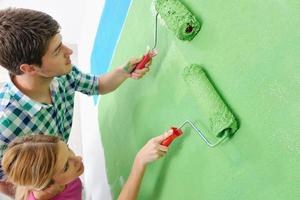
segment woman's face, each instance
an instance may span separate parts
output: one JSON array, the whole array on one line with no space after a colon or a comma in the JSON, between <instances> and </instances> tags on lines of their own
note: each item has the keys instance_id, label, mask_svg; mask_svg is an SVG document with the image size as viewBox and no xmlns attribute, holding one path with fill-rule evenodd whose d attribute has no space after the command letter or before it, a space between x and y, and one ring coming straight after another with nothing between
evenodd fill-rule
<instances>
[{"instance_id":1,"label":"woman's face","mask_svg":"<svg viewBox=\"0 0 300 200\"><path fill-rule=\"evenodd\" d=\"M81 175L84 171L84 167L81 156L75 156L74 152L70 149L68 147L64 142L60 141L58 144L57 162L56 163L55 168L55 172L53 177L53 181L58 184L66 185Z\"/></svg>"}]
</instances>

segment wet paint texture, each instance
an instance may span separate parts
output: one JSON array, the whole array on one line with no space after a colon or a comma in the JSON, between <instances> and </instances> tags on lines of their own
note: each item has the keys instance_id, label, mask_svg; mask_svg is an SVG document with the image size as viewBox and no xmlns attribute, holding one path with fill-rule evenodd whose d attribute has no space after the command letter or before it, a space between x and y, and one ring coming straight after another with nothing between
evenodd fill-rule
<instances>
[{"instance_id":1,"label":"wet paint texture","mask_svg":"<svg viewBox=\"0 0 300 200\"><path fill-rule=\"evenodd\" d=\"M185 67L193 63L201 65L228 106L239 121L240 127L234 136L216 148L211 149L190 129L184 130L184 134L173 142L166 157L149 166L145 175L139 198L145 200L197 200L201 199L212 200L280 200L285 199L289 200L300 199L299 183L300 131L300 61L299 57L300 47L300 2L296 0L288 0L276 1L272 0L258 1L248 0L240 1L232 0L222 1L184 0L183 2L195 15L203 20L201 30L191 42L181 42L164 26L159 24L158 43L159 53L153 61L150 72L140 81L128 80L116 92L103 96L99 105L99 119L102 141L104 146L109 184L115 197L119 194L123 182L127 178L135 155L148 139L161 133L172 126L177 126L187 119L200 121L208 120L200 114L200 109L189 87L182 77ZM150 10L152 0L133 0L111 66L117 66L125 62L129 58L143 53L147 45L153 44L153 30L155 17ZM215 135L207 134L210 138L215 139Z\"/></svg>"},{"instance_id":2,"label":"wet paint texture","mask_svg":"<svg viewBox=\"0 0 300 200\"><path fill-rule=\"evenodd\" d=\"M184 68L183 78L187 84L189 88L191 93L194 97L194 101L197 102L197 106L200 110L199 115L202 115L205 121L200 121L206 125L208 132L217 136L222 137L225 131L228 130L230 135L234 134L238 127L237 122L235 118L219 95L204 71L201 66L195 64L191 64Z\"/></svg>"}]
</instances>

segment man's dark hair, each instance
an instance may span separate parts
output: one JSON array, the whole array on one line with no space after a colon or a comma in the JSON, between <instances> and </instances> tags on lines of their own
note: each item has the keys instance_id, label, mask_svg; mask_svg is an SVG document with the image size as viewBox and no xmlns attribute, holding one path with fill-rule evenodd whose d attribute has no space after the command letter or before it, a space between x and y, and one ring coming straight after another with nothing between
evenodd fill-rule
<instances>
[{"instance_id":1,"label":"man's dark hair","mask_svg":"<svg viewBox=\"0 0 300 200\"><path fill-rule=\"evenodd\" d=\"M59 26L58 22L49 15L45 13L38 11L28 9L18 8L7 8L9 9L0 10L0 64L8 70L12 74L18 75L22 74L19 68L21 64L35 64L40 66L42 63L42 57L46 52L50 41L59 31Z\"/></svg>"}]
</instances>

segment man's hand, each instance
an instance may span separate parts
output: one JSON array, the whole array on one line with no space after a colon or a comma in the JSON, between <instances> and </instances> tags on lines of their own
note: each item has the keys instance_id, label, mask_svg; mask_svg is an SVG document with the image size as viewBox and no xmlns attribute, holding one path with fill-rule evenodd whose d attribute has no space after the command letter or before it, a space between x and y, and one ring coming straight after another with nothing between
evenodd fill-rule
<instances>
[{"instance_id":1,"label":"man's hand","mask_svg":"<svg viewBox=\"0 0 300 200\"><path fill-rule=\"evenodd\" d=\"M126 64L123 68L123 69L126 73L128 78L129 77L135 79L139 79L143 77L149 70L149 66L151 65L152 61L152 57L153 57L158 53L155 51L150 51L146 54L148 54L149 61L145 64L145 68L141 69L136 69L136 67L143 59L144 58L140 58L136 59L137 58L132 59L128 62Z\"/></svg>"},{"instance_id":2,"label":"man's hand","mask_svg":"<svg viewBox=\"0 0 300 200\"><path fill-rule=\"evenodd\" d=\"M137 58L131 59L124 65L118 67L113 70L112 71L100 76L98 79L99 83L99 94L105 94L113 91L119 87L127 78L137 79L141 79L149 70L149 66L151 65L152 60L151 58L157 54L157 52L153 50L148 52L148 56L149 60L145 65L145 67L141 69L136 69L137 64L139 64L143 59L144 58L135 59ZM147 59L143 61L147 62L148 59ZM144 65L144 63L141 64Z\"/></svg>"}]
</instances>

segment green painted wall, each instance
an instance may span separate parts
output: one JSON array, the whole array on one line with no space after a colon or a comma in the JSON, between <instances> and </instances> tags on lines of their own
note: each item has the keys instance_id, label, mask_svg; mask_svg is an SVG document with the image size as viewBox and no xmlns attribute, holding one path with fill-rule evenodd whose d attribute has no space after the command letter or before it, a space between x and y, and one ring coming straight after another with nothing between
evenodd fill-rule
<instances>
[{"instance_id":1,"label":"green painted wall","mask_svg":"<svg viewBox=\"0 0 300 200\"><path fill-rule=\"evenodd\" d=\"M185 129L185 134L171 145L167 156L155 163L150 165L144 179L139 199L146 200L290 200L300 199L300 58L300 0L181 0L204 22L200 31L192 42L183 42L179 40L160 23L158 46L160 53L153 61L151 70L145 78L139 81L129 80L115 92L102 97L99 107L99 120L102 139L104 146L109 183L115 198L118 194L124 181L127 177L135 154L148 139L161 133L173 125L177 126L187 119L195 121L201 118L194 99L181 76L183 67L194 62L203 66L224 98L239 120L240 128L232 139L213 149L204 144L200 137L189 129ZM153 44L154 15L151 9L152 0L133 0L111 66L119 65L129 58L145 51L145 47Z\"/></svg>"}]
</instances>

